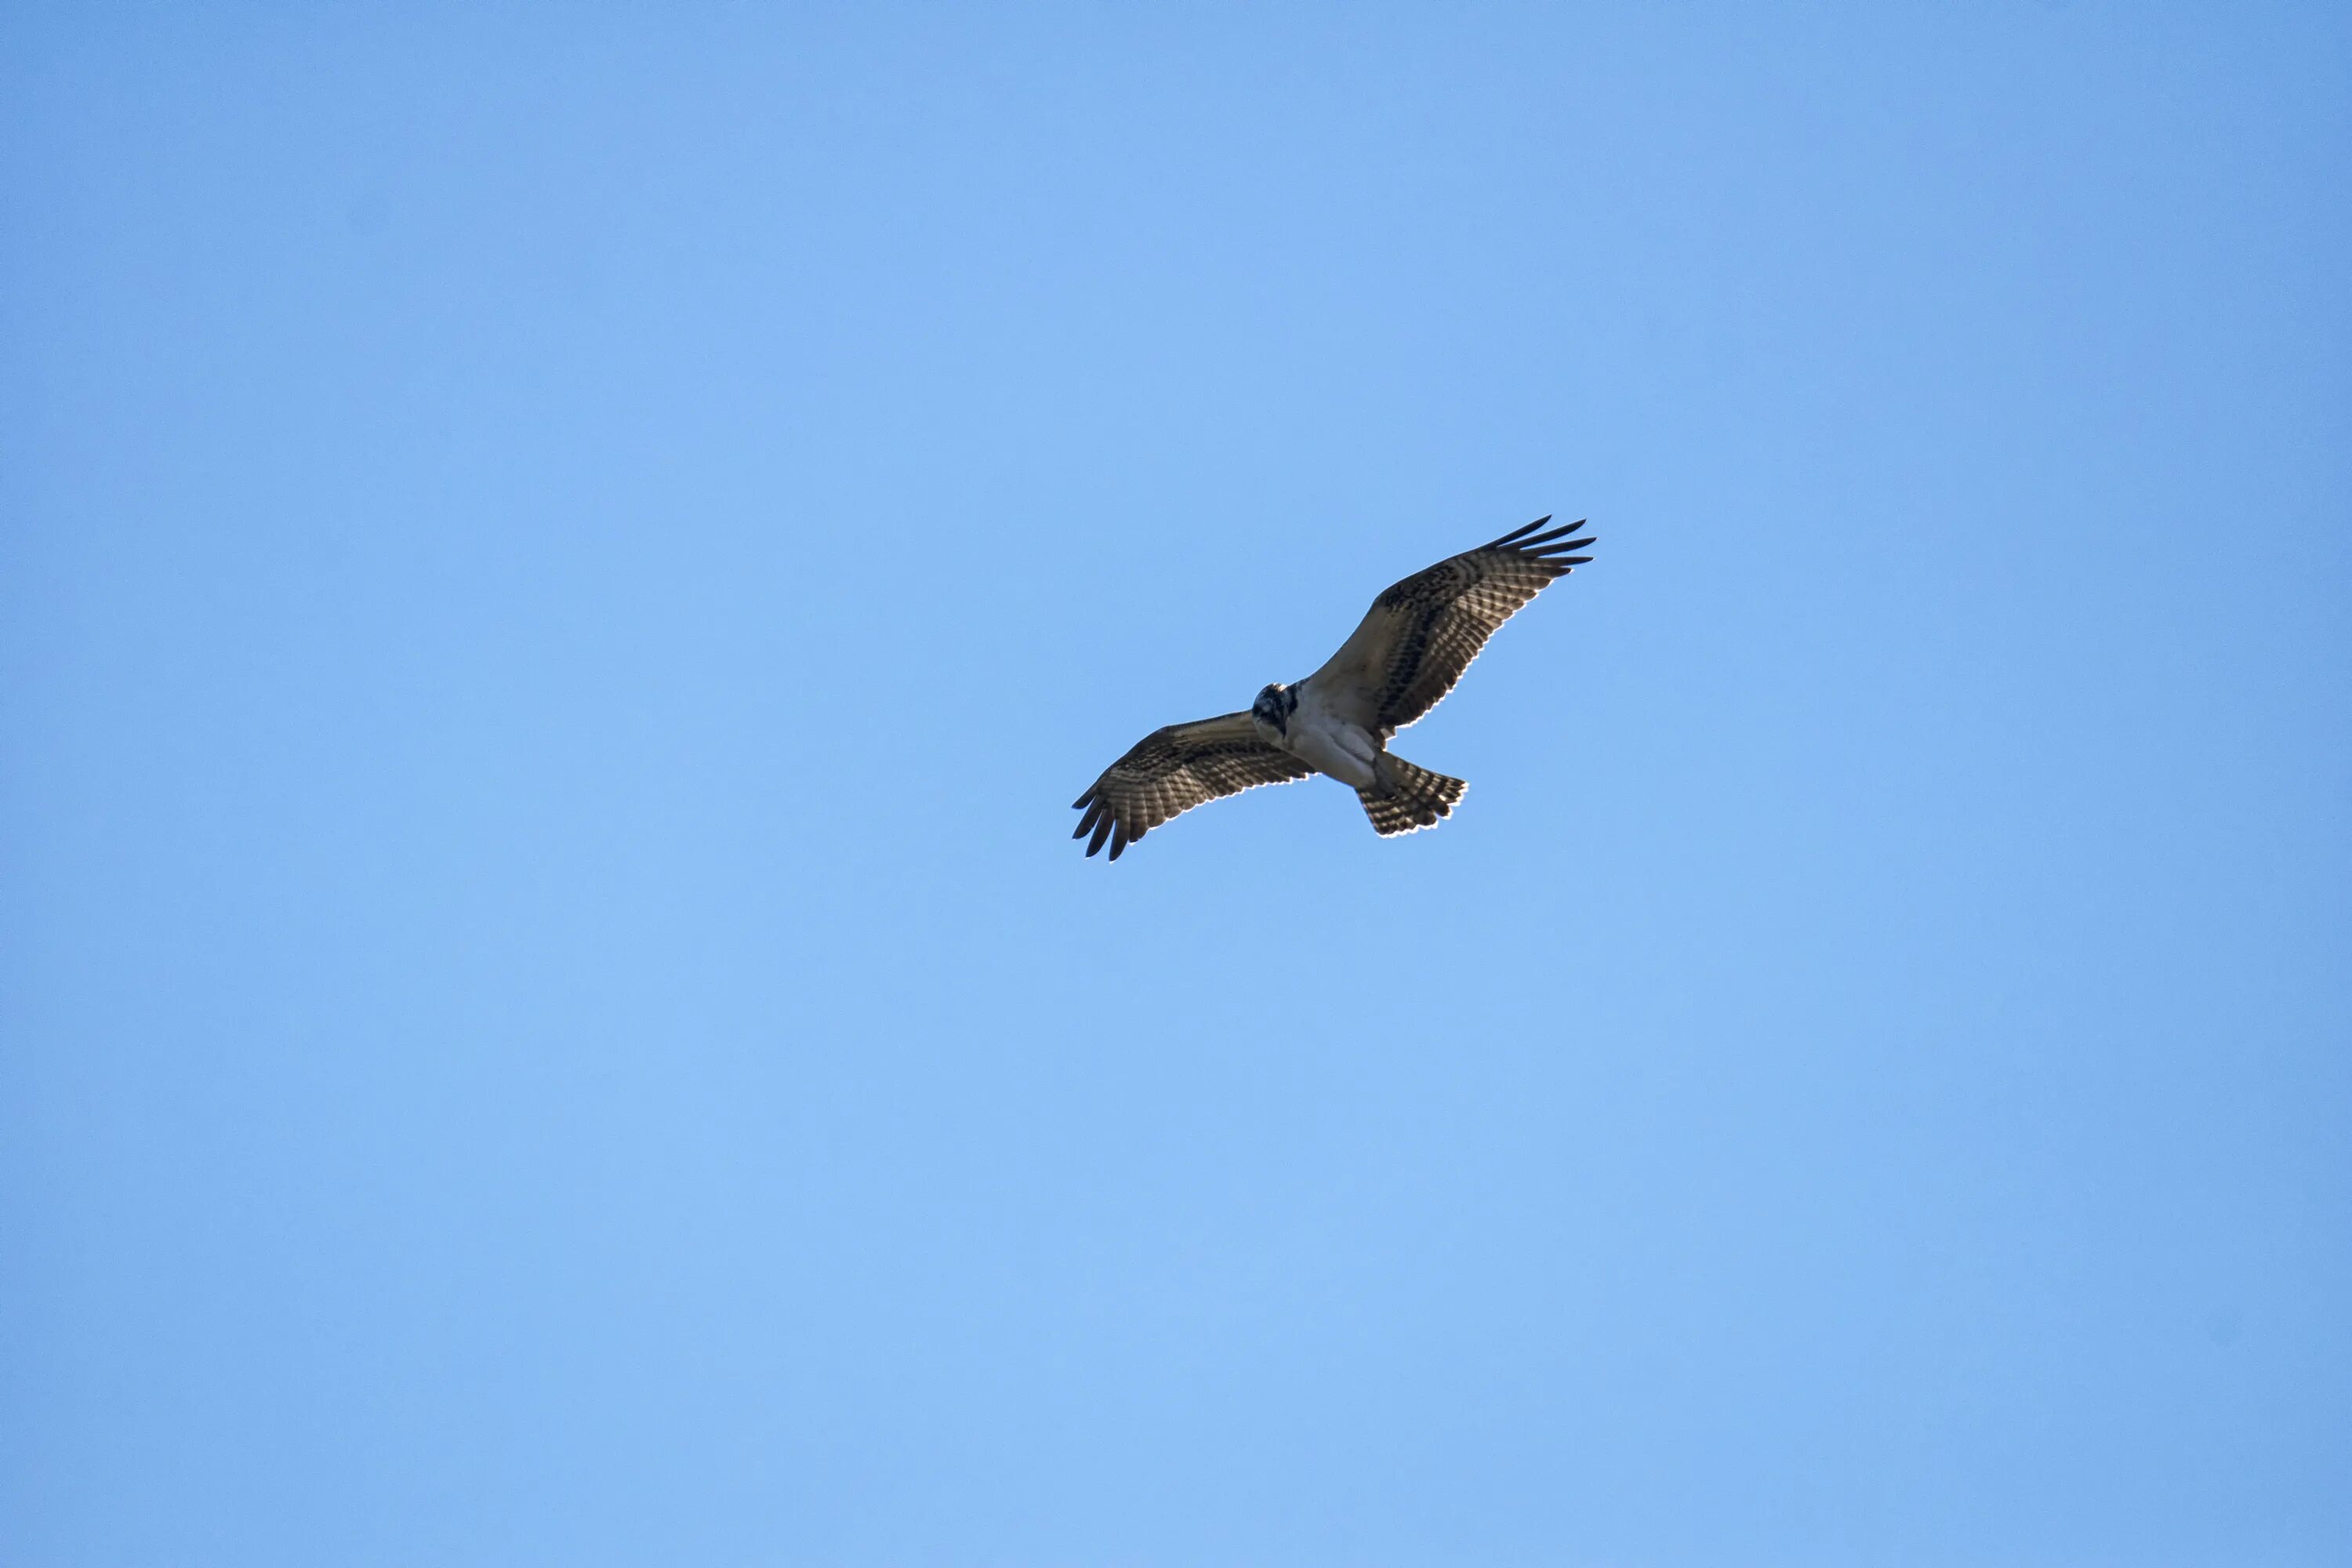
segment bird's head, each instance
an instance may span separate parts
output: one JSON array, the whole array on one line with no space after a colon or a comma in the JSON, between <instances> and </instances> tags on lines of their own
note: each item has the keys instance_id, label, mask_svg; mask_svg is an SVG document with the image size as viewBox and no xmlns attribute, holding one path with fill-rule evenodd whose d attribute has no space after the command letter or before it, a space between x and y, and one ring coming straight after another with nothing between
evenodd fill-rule
<instances>
[{"instance_id":1,"label":"bird's head","mask_svg":"<svg viewBox=\"0 0 2352 1568\"><path fill-rule=\"evenodd\" d=\"M1265 686L1258 695L1252 708L1252 716L1262 734L1270 740L1286 735L1288 717L1295 710L1297 701L1297 696L1279 684Z\"/></svg>"}]
</instances>

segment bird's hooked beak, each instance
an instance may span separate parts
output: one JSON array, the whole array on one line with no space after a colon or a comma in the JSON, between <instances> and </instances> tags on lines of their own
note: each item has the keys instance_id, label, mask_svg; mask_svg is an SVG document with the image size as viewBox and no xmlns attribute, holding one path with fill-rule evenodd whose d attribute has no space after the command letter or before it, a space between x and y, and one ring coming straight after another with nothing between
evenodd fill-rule
<instances>
[{"instance_id":1,"label":"bird's hooked beak","mask_svg":"<svg viewBox=\"0 0 2352 1568\"><path fill-rule=\"evenodd\" d=\"M1270 685L1262 690L1253 706L1252 715L1261 727L1280 735L1286 735L1288 712L1295 704L1278 686Z\"/></svg>"}]
</instances>

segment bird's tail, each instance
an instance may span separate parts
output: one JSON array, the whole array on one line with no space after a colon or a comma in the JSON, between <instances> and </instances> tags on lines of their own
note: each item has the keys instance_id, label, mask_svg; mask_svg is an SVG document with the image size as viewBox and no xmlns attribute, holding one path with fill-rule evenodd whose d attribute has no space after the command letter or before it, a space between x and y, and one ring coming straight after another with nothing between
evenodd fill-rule
<instances>
[{"instance_id":1,"label":"bird's tail","mask_svg":"<svg viewBox=\"0 0 2352 1568\"><path fill-rule=\"evenodd\" d=\"M1411 832L1434 825L1458 804L1468 788L1465 781L1435 773L1384 752L1376 757L1374 784L1358 793L1375 831L1383 837Z\"/></svg>"}]
</instances>

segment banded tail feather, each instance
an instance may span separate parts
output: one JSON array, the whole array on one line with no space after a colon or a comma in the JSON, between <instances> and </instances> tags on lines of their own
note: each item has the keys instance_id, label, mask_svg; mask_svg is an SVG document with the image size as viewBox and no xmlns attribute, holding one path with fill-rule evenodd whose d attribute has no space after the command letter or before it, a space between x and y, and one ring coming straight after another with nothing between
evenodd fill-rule
<instances>
[{"instance_id":1,"label":"banded tail feather","mask_svg":"<svg viewBox=\"0 0 2352 1568\"><path fill-rule=\"evenodd\" d=\"M1467 782L1423 768L1383 752L1375 762L1375 785L1359 791L1360 798L1375 831L1385 837L1432 826L1449 815L1467 791Z\"/></svg>"}]
</instances>

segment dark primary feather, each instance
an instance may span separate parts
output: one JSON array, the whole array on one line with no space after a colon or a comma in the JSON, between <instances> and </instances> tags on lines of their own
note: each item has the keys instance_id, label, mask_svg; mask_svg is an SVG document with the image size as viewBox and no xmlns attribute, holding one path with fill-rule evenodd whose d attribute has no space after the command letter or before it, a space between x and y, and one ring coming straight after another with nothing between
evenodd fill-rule
<instances>
[{"instance_id":1,"label":"dark primary feather","mask_svg":"<svg viewBox=\"0 0 2352 1568\"><path fill-rule=\"evenodd\" d=\"M1451 689L1495 631L1548 584L1591 558L1574 552L1594 542L1592 537L1570 537L1582 522L1545 531L1549 516L1400 581L1379 596L1362 622L1323 674L1349 680L1364 705L1366 724L1388 735L1423 717Z\"/></svg>"},{"instance_id":2,"label":"dark primary feather","mask_svg":"<svg viewBox=\"0 0 2352 1568\"><path fill-rule=\"evenodd\" d=\"M1087 853L1091 858L1109 841L1111 860L1147 831L1201 804L1257 786L1303 779L1313 771L1306 764L1261 741L1247 711L1154 731L1111 765L1073 805L1086 812L1073 837L1090 837Z\"/></svg>"}]
</instances>

